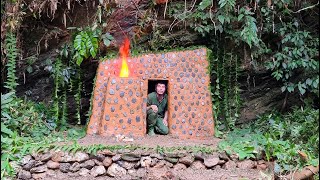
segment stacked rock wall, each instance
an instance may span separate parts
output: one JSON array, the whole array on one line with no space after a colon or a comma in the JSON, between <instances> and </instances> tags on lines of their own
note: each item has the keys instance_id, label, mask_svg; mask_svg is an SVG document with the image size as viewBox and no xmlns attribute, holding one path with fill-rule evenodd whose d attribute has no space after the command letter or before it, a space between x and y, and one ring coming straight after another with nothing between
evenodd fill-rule
<instances>
[{"instance_id":1,"label":"stacked rock wall","mask_svg":"<svg viewBox=\"0 0 320 180\"><path fill-rule=\"evenodd\" d=\"M197 171L198 170L207 170L209 179L209 173L216 173L217 176L224 176L223 172L226 174L241 174L248 175L249 171L259 173L253 169L264 170L268 167L267 162L262 160L258 161L244 160L246 161L238 161L224 154L216 153L207 154L203 153L192 153L185 151L173 152L160 154L153 150L137 150L131 151L127 149L123 149L116 152L108 150L99 151L96 155L80 152L73 154L60 151L53 151L42 154L29 155L23 158L18 169L18 179L55 179L64 177L68 179L78 177L92 179L98 176L102 176L106 178L137 179L145 178L150 179L171 179L165 176L180 176L179 172L186 172L189 170Z\"/></svg>"}]
</instances>

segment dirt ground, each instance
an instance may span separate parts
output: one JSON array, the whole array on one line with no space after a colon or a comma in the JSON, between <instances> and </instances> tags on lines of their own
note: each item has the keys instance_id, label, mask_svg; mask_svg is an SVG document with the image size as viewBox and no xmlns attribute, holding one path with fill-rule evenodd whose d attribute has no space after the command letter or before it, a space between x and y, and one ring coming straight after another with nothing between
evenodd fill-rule
<instances>
[{"instance_id":1,"label":"dirt ground","mask_svg":"<svg viewBox=\"0 0 320 180\"><path fill-rule=\"evenodd\" d=\"M158 146L158 145L162 147L171 147L192 146L209 146L213 148L216 148L218 143L219 143L220 139L216 138L211 138L202 140L198 140L184 139L186 140L176 138L170 135L156 135L151 137L147 135L144 137L135 138L119 137L106 137L94 135L88 135L83 138L78 140L78 143L81 145L102 144L107 145L138 145L140 146L153 148Z\"/></svg>"}]
</instances>

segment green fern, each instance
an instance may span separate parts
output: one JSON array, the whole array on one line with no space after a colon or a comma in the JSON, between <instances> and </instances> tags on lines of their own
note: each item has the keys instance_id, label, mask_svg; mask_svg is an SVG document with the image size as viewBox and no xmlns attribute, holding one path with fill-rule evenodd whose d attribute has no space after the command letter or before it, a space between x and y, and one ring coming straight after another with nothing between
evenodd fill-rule
<instances>
[{"instance_id":1,"label":"green fern","mask_svg":"<svg viewBox=\"0 0 320 180\"><path fill-rule=\"evenodd\" d=\"M17 40L14 34L10 33L8 33L5 41L6 45L5 47L7 51L7 56L8 60L7 65L6 63L8 73L7 74L7 81L4 83L6 84L5 87L10 90L8 91L15 92L16 85L18 85L17 80L18 79L15 74L16 72L16 61L18 54L18 48L17 50L16 44Z\"/></svg>"}]
</instances>

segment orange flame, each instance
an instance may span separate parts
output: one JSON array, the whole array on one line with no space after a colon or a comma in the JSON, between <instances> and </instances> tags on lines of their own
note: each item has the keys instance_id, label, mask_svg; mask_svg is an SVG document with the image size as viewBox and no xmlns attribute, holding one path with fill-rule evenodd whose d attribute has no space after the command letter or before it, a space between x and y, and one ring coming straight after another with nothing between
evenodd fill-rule
<instances>
[{"instance_id":1,"label":"orange flame","mask_svg":"<svg viewBox=\"0 0 320 180\"><path fill-rule=\"evenodd\" d=\"M122 57L122 64L119 77L128 77L130 73L129 70L127 62L127 58L129 53L129 50L130 42L128 38L125 38L123 45L121 45L120 50L119 48L121 59Z\"/></svg>"}]
</instances>

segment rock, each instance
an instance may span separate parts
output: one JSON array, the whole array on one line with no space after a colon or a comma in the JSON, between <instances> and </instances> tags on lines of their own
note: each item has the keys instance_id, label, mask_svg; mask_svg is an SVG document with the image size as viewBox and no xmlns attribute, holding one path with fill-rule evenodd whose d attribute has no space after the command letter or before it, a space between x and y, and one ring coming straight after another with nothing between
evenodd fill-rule
<instances>
[{"instance_id":1,"label":"rock","mask_svg":"<svg viewBox=\"0 0 320 180\"><path fill-rule=\"evenodd\" d=\"M190 166L193 162L195 159L192 155L187 155L187 156L180 158L179 157L179 162L188 166Z\"/></svg>"},{"instance_id":2,"label":"rock","mask_svg":"<svg viewBox=\"0 0 320 180\"><path fill-rule=\"evenodd\" d=\"M111 151L107 149L103 150L101 150L96 153L108 156L112 156L116 155L116 153Z\"/></svg>"},{"instance_id":3,"label":"rock","mask_svg":"<svg viewBox=\"0 0 320 180\"><path fill-rule=\"evenodd\" d=\"M33 158L33 159L37 161L40 160L40 155L38 153L34 152L32 152L31 155Z\"/></svg>"},{"instance_id":4,"label":"rock","mask_svg":"<svg viewBox=\"0 0 320 180\"><path fill-rule=\"evenodd\" d=\"M174 158L179 158L181 155L180 156L178 152L167 152L166 154L165 152L165 157Z\"/></svg>"},{"instance_id":5,"label":"rock","mask_svg":"<svg viewBox=\"0 0 320 180\"><path fill-rule=\"evenodd\" d=\"M39 179L44 179L46 177L46 173L34 173L36 174L32 174L32 178L36 180Z\"/></svg>"},{"instance_id":6,"label":"rock","mask_svg":"<svg viewBox=\"0 0 320 180\"><path fill-rule=\"evenodd\" d=\"M88 160L86 161L80 165L81 168L85 168L90 170L90 168L91 170L94 165L95 167L95 162L92 160Z\"/></svg>"},{"instance_id":7,"label":"rock","mask_svg":"<svg viewBox=\"0 0 320 180\"><path fill-rule=\"evenodd\" d=\"M130 169L126 172L131 176L136 177L136 170L134 169Z\"/></svg>"},{"instance_id":8,"label":"rock","mask_svg":"<svg viewBox=\"0 0 320 180\"><path fill-rule=\"evenodd\" d=\"M210 157L204 159L204 165L208 168L210 168L218 164L218 163L220 159L218 157L214 157L210 156Z\"/></svg>"},{"instance_id":9,"label":"rock","mask_svg":"<svg viewBox=\"0 0 320 180\"><path fill-rule=\"evenodd\" d=\"M45 164L46 163L39 160L36 160L35 165L36 166L40 166Z\"/></svg>"},{"instance_id":10,"label":"rock","mask_svg":"<svg viewBox=\"0 0 320 180\"><path fill-rule=\"evenodd\" d=\"M239 158L240 157L236 154L232 154L231 153L230 158L232 161L237 161Z\"/></svg>"},{"instance_id":11,"label":"rock","mask_svg":"<svg viewBox=\"0 0 320 180\"><path fill-rule=\"evenodd\" d=\"M30 160L28 163L23 166L23 169L28 171L32 168L35 167L36 161L34 160Z\"/></svg>"},{"instance_id":12,"label":"rock","mask_svg":"<svg viewBox=\"0 0 320 180\"><path fill-rule=\"evenodd\" d=\"M80 162L81 162L85 161L89 159L89 155L87 153L81 152L76 152L74 157L75 161Z\"/></svg>"},{"instance_id":13,"label":"rock","mask_svg":"<svg viewBox=\"0 0 320 180\"><path fill-rule=\"evenodd\" d=\"M69 172L68 171L67 176L72 177L76 177L80 175L77 173Z\"/></svg>"},{"instance_id":14,"label":"rock","mask_svg":"<svg viewBox=\"0 0 320 180\"><path fill-rule=\"evenodd\" d=\"M186 165L181 163L176 163L178 164L174 165L173 169L177 171L186 169L187 168Z\"/></svg>"},{"instance_id":15,"label":"rock","mask_svg":"<svg viewBox=\"0 0 320 180\"><path fill-rule=\"evenodd\" d=\"M71 172L78 172L76 171L80 170L81 167L79 163L77 162L76 162L72 164L69 169Z\"/></svg>"},{"instance_id":16,"label":"rock","mask_svg":"<svg viewBox=\"0 0 320 180\"><path fill-rule=\"evenodd\" d=\"M141 165L141 161L138 161L134 166L135 169L139 168Z\"/></svg>"},{"instance_id":17,"label":"rock","mask_svg":"<svg viewBox=\"0 0 320 180\"><path fill-rule=\"evenodd\" d=\"M132 169L134 167L135 163L131 162L123 161L117 161L116 163L122 167L128 170L128 169Z\"/></svg>"},{"instance_id":18,"label":"rock","mask_svg":"<svg viewBox=\"0 0 320 180\"><path fill-rule=\"evenodd\" d=\"M50 169L59 169L60 163L50 160L49 160L46 165L48 165L46 166Z\"/></svg>"},{"instance_id":19,"label":"rock","mask_svg":"<svg viewBox=\"0 0 320 180\"><path fill-rule=\"evenodd\" d=\"M150 157L159 159L160 160L164 159L164 158L161 154L153 153L154 154L150 154Z\"/></svg>"},{"instance_id":20,"label":"rock","mask_svg":"<svg viewBox=\"0 0 320 180\"><path fill-rule=\"evenodd\" d=\"M96 165L101 166L104 164L96 159L92 159L95 163Z\"/></svg>"},{"instance_id":21,"label":"rock","mask_svg":"<svg viewBox=\"0 0 320 180\"><path fill-rule=\"evenodd\" d=\"M121 155L119 154L117 154L112 157L112 161L115 162L121 159Z\"/></svg>"},{"instance_id":22,"label":"rock","mask_svg":"<svg viewBox=\"0 0 320 180\"><path fill-rule=\"evenodd\" d=\"M31 173L39 173L46 172L48 170L46 165L41 165L43 166L34 167L31 169L30 170Z\"/></svg>"},{"instance_id":23,"label":"rock","mask_svg":"<svg viewBox=\"0 0 320 180\"><path fill-rule=\"evenodd\" d=\"M140 161L141 165L141 167L150 167L150 165L152 161L151 157L147 157L149 156L145 157L142 157Z\"/></svg>"},{"instance_id":24,"label":"rock","mask_svg":"<svg viewBox=\"0 0 320 180\"><path fill-rule=\"evenodd\" d=\"M258 170L263 170L263 171L267 169L268 166L265 164L258 164L257 167Z\"/></svg>"},{"instance_id":25,"label":"rock","mask_svg":"<svg viewBox=\"0 0 320 180\"><path fill-rule=\"evenodd\" d=\"M52 154L49 152L48 152L44 154L40 157L40 161L45 162L49 161L52 157Z\"/></svg>"},{"instance_id":26,"label":"rock","mask_svg":"<svg viewBox=\"0 0 320 180\"><path fill-rule=\"evenodd\" d=\"M201 161L197 160L195 161L191 164L190 168L197 170L200 169L206 169L206 167Z\"/></svg>"},{"instance_id":27,"label":"rock","mask_svg":"<svg viewBox=\"0 0 320 180\"><path fill-rule=\"evenodd\" d=\"M218 165L222 165L227 162L225 160L221 160L221 158L218 163Z\"/></svg>"},{"instance_id":28,"label":"rock","mask_svg":"<svg viewBox=\"0 0 320 180\"><path fill-rule=\"evenodd\" d=\"M236 169L237 165L234 161L229 160L229 161L224 164L222 168L227 170L231 170Z\"/></svg>"},{"instance_id":29,"label":"rock","mask_svg":"<svg viewBox=\"0 0 320 180\"><path fill-rule=\"evenodd\" d=\"M32 176L30 172L25 170L20 170L18 174L18 179L27 180L27 179L31 179Z\"/></svg>"},{"instance_id":30,"label":"rock","mask_svg":"<svg viewBox=\"0 0 320 180\"><path fill-rule=\"evenodd\" d=\"M152 158L150 166L151 167L155 166L156 164L159 160L156 158Z\"/></svg>"},{"instance_id":31,"label":"rock","mask_svg":"<svg viewBox=\"0 0 320 180\"><path fill-rule=\"evenodd\" d=\"M57 176L55 171L54 170L48 169L47 172L47 176L52 177L56 177Z\"/></svg>"},{"instance_id":32,"label":"rock","mask_svg":"<svg viewBox=\"0 0 320 180\"><path fill-rule=\"evenodd\" d=\"M202 153L196 153L195 155L194 153L195 160L199 160L203 161L205 159L205 155Z\"/></svg>"},{"instance_id":33,"label":"rock","mask_svg":"<svg viewBox=\"0 0 320 180\"><path fill-rule=\"evenodd\" d=\"M106 157L103 162L102 162L105 167L109 167L112 163L112 159L110 157Z\"/></svg>"},{"instance_id":34,"label":"rock","mask_svg":"<svg viewBox=\"0 0 320 180\"><path fill-rule=\"evenodd\" d=\"M171 168L174 166L173 164L167 161L166 160L166 164L165 162L166 167Z\"/></svg>"},{"instance_id":35,"label":"rock","mask_svg":"<svg viewBox=\"0 0 320 180\"><path fill-rule=\"evenodd\" d=\"M139 161L141 156L140 156L136 154L130 153L125 153L127 154L123 154L121 155L121 159L122 159L126 161L132 162L137 161Z\"/></svg>"},{"instance_id":36,"label":"rock","mask_svg":"<svg viewBox=\"0 0 320 180\"><path fill-rule=\"evenodd\" d=\"M166 174L168 170L166 169L168 168L164 167L162 168L152 168L148 169L147 175L146 179L158 180L169 179Z\"/></svg>"},{"instance_id":37,"label":"rock","mask_svg":"<svg viewBox=\"0 0 320 180\"><path fill-rule=\"evenodd\" d=\"M102 175L106 173L106 170L104 166L96 166L92 168L90 172L91 175L95 177L100 176L98 175Z\"/></svg>"},{"instance_id":38,"label":"rock","mask_svg":"<svg viewBox=\"0 0 320 180\"><path fill-rule=\"evenodd\" d=\"M126 168L125 170L122 166L121 168L118 164L113 163L108 169L107 172L107 174L113 177L120 177L126 174Z\"/></svg>"},{"instance_id":39,"label":"rock","mask_svg":"<svg viewBox=\"0 0 320 180\"><path fill-rule=\"evenodd\" d=\"M253 169L255 167L255 163L251 160L242 160L244 161L239 161L237 164L238 168L241 169Z\"/></svg>"},{"instance_id":40,"label":"rock","mask_svg":"<svg viewBox=\"0 0 320 180\"><path fill-rule=\"evenodd\" d=\"M60 163L60 167L59 168L61 172L67 173L68 172L71 165L69 164L71 163Z\"/></svg>"},{"instance_id":41,"label":"rock","mask_svg":"<svg viewBox=\"0 0 320 180\"><path fill-rule=\"evenodd\" d=\"M80 176L84 176L85 177L89 175L90 170L89 170L85 168L81 168L78 173L79 173Z\"/></svg>"},{"instance_id":42,"label":"rock","mask_svg":"<svg viewBox=\"0 0 320 180\"><path fill-rule=\"evenodd\" d=\"M166 157L163 159L171 163L176 164L178 162L178 158L174 158Z\"/></svg>"},{"instance_id":43,"label":"rock","mask_svg":"<svg viewBox=\"0 0 320 180\"><path fill-rule=\"evenodd\" d=\"M90 154L89 159L97 159L99 161L103 162L103 161L105 158L106 157L102 154L98 154L96 155L91 155Z\"/></svg>"},{"instance_id":44,"label":"rock","mask_svg":"<svg viewBox=\"0 0 320 180\"><path fill-rule=\"evenodd\" d=\"M228 161L229 159L226 153L224 152L223 152L219 154L219 158L223 160Z\"/></svg>"},{"instance_id":45,"label":"rock","mask_svg":"<svg viewBox=\"0 0 320 180\"><path fill-rule=\"evenodd\" d=\"M28 162L32 160L32 156L30 155L28 155L24 157L23 158L20 162L20 165L24 166L25 165L28 163L30 163Z\"/></svg>"},{"instance_id":46,"label":"rock","mask_svg":"<svg viewBox=\"0 0 320 180\"><path fill-rule=\"evenodd\" d=\"M145 177L147 172L145 168L139 168L136 172L136 177L142 178Z\"/></svg>"},{"instance_id":47,"label":"rock","mask_svg":"<svg viewBox=\"0 0 320 180\"><path fill-rule=\"evenodd\" d=\"M68 153L64 153L64 156L61 157L60 161L56 161L59 162L72 162L76 161L74 157Z\"/></svg>"},{"instance_id":48,"label":"rock","mask_svg":"<svg viewBox=\"0 0 320 180\"><path fill-rule=\"evenodd\" d=\"M9 163L12 168L13 168L15 172L19 172L22 168L17 161L10 161Z\"/></svg>"},{"instance_id":49,"label":"rock","mask_svg":"<svg viewBox=\"0 0 320 180\"><path fill-rule=\"evenodd\" d=\"M57 162L61 162L62 156L64 156L64 153L61 151L57 151L53 152L51 159L53 161Z\"/></svg>"},{"instance_id":50,"label":"rock","mask_svg":"<svg viewBox=\"0 0 320 180\"><path fill-rule=\"evenodd\" d=\"M145 177L147 172L145 168L140 168L136 170L132 169L128 170L128 174L133 177L135 178L133 179L137 178L141 178Z\"/></svg>"}]
</instances>

